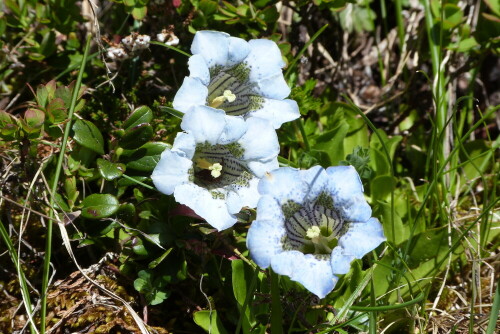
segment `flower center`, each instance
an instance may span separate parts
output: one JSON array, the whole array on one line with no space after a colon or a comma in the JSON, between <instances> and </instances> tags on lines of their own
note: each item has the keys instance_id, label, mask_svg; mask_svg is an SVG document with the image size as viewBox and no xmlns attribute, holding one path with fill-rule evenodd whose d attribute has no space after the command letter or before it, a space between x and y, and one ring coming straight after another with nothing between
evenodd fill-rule
<instances>
[{"instance_id":1,"label":"flower center","mask_svg":"<svg viewBox=\"0 0 500 334\"><path fill-rule=\"evenodd\" d=\"M249 180L254 177L247 169L246 161L242 160L243 151L240 145L236 143L225 145L211 145L207 143L205 144L198 144L193 159L194 165L191 172L192 177L191 181L197 185L204 188L219 193L225 193L229 188L236 187L248 186Z\"/></svg>"},{"instance_id":2,"label":"flower center","mask_svg":"<svg viewBox=\"0 0 500 334\"><path fill-rule=\"evenodd\" d=\"M235 101L236 99L236 95L235 95L231 92L232 91L228 89L223 92L223 95L216 97L209 103L209 106L213 108L217 108L225 102L227 101L230 102L230 103Z\"/></svg>"},{"instance_id":3,"label":"flower center","mask_svg":"<svg viewBox=\"0 0 500 334\"><path fill-rule=\"evenodd\" d=\"M211 176L215 178L216 178L220 177L222 170L222 166L219 162L213 163L211 163L205 159L201 158L197 158L199 159L196 159L196 166L201 169L211 170Z\"/></svg>"},{"instance_id":4,"label":"flower center","mask_svg":"<svg viewBox=\"0 0 500 334\"><path fill-rule=\"evenodd\" d=\"M300 204L290 201L284 204L282 208L285 218L285 222L286 236L284 237L283 244L285 249L296 250L303 252L305 254L313 254L319 256L330 255L333 248L337 245L338 239L345 231L346 225L334 208L331 197L323 193L314 200Z\"/></svg>"},{"instance_id":5,"label":"flower center","mask_svg":"<svg viewBox=\"0 0 500 334\"><path fill-rule=\"evenodd\" d=\"M262 98L254 93L254 83L249 82L249 74L250 70L244 62L231 67L216 66L210 69L210 82L208 85L208 93L207 104L211 107L221 109L230 115L245 115L251 111L259 109L263 102Z\"/></svg>"}]
</instances>

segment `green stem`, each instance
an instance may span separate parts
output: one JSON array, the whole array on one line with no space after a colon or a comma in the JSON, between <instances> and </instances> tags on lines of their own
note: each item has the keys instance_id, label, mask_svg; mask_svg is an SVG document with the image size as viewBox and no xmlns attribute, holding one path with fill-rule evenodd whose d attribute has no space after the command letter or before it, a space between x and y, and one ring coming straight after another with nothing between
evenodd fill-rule
<instances>
[{"instance_id":1,"label":"green stem","mask_svg":"<svg viewBox=\"0 0 500 334\"><path fill-rule=\"evenodd\" d=\"M88 35L87 41L80 69L78 75L76 83L73 89L71 101L69 109L68 118L66 125L59 155L52 185L50 197L50 208L49 217L54 218L54 212L53 208L55 203L55 197L64 159L66 147L72 122L73 115L75 108L77 99L81 84L86 62L90 47L91 35ZM52 219L47 220L47 229L43 270L41 293L40 333L45 333L46 326L47 294L49 275L52 246L52 234L53 226Z\"/></svg>"},{"instance_id":2,"label":"green stem","mask_svg":"<svg viewBox=\"0 0 500 334\"><path fill-rule=\"evenodd\" d=\"M282 319L282 311L280 297L279 280L279 276L270 269L269 270L271 277L271 295L272 299L271 304L271 332L274 334L283 334Z\"/></svg>"},{"instance_id":3,"label":"green stem","mask_svg":"<svg viewBox=\"0 0 500 334\"><path fill-rule=\"evenodd\" d=\"M306 152L310 152L311 149L308 140L305 130L304 125L303 127L303 122L301 118L298 119L294 121L298 128L301 134L305 148Z\"/></svg>"}]
</instances>

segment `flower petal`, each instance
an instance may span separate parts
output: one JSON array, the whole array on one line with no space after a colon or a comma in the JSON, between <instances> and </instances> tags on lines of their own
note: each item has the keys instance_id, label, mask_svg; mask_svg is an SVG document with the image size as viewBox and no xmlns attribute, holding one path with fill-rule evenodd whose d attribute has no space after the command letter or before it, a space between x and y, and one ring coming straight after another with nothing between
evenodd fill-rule
<instances>
[{"instance_id":1,"label":"flower petal","mask_svg":"<svg viewBox=\"0 0 500 334\"><path fill-rule=\"evenodd\" d=\"M273 197L282 205L290 200L301 204L309 189L309 187L307 183L301 181L299 170L288 167L283 167L266 174L259 183L259 192L263 195L269 195Z\"/></svg>"},{"instance_id":2,"label":"flower petal","mask_svg":"<svg viewBox=\"0 0 500 334\"><path fill-rule=\"evenodd\" d=\"M250 80L254 82L258 82L276 74L282 74L282 69L285 65L279 48L276 43L270 40L262 39L255 39L248 42L250 49L249 53L245 60L250 70Z\"/></svg>"},{"instance_id":3,"label":"flower petal","mask_svg":"<svg viewBox=\"0 0 500 334\"><path fill-rule=\"evenodd\" d=\"M328 182L328 176L325 171L321 166L314 166L307 170L301 170L300 175L301 179L307 184L308 189L307 198L313 202L320 194L324 192Z\"/></svg>"},{"instance_id":4,"label":"flower petal","mask_svg":"<svg viewBox=\"0 0 500 334\"><path fill-rule=\"evenodd\" d=\"M217 143L223 145L235 142L242 137L247 130L248 126L243 117L239 116L225 116L225 120L226 124L222 133Z\"/></svg>"},{"instance_id":5,"label":"flower petal","mask_svg":"<svg viewBox=\"0 0 500 334\"><path fill-rule=\"evenodd\" d=\"M259 81L257 81L257 85L253 89L257 94L270 99L276 99L281 100L286 98L290 94L291 90L284 78L282 73L280 72Z\"/></svg>"},{"instance_id":6,"label":"flower petal","mask_svg":"<svg viewBox=\"0 0 500 334\"><path fill-rule=\"evenodd\" d=\"M347 254L342 246L336 246L332 251L330 259L330 263L333 273L338 275L343 274L347 274L350 269L350 262L356 258L352 254Z\"/></svg>"},{"instance_id":7,"label":"flower petal","mask_svg":"<svg viewBox=\"0 0 500 334\"><path fill-rule=\"evenodd\" d=\"M270 161L266 162L256 161L249 161L247 165L247 166L254 174L260 178L261 178L267 173L279 168L279 164L276 158Z\"/></svg>"},{"instance_id":8,"label":"flower petal","mask_svg":"<svg viewBox=\"0 0 500 334\"><path fill-rule=\"evenodd\" d=\"M250 112L249 116L262 118L270 121L274 128L276 129L280 128L283 123L291 121L297 119L300 115L299 109L296 101L288 99L282 100L269 99L265 99L260 109Z\"/></svg>"},{"instance_id":9,"label":"flower petal","mask_svg":"<svg viewBox=\"0 0 500 334\"><path fill-rule=\"evenodd\" d=\"M284 227L284 222L285 218L282 211L281 206L276 200L276 199L269 195L261 195L257 207L257 220L267 220L272 221L276 224Z\"/></svg>"},{"instance_id":10,"label":"flower petal","mask_svg":"<svg viewBox=\"0 0 500 334\"><path fill-rule=\"evenodd\" d=\"M250 47L247 41L240 38L233 37L229 37L228 58L227 65L232 66L237 64L244 60L248 55L250 51Z\"/></svg>"},{"instance_id":11,"label":"flower petal","mask_svg":"<svg viewBox=\"0 0 500 334\"><path fill-rule=\"evenodd\" d=\"M274 256L283 251L282 249L281 240L285 233L285 229L281 226L277 225L274 221L259 220L255 220L250 227L247 236L247 247L249 250L252 258L256 264L263 268L268 268Z\"/></svg>"},{"instance_id":12,"label":"flower petal","mask_svg":"<svg viewBox=\"0 0 500 334\"><path fill-rule=\"evenodd\" d=\"M258 190L258 183L260 179L254 176L249 182L248 186L241 186L233 185L228 193L227 200L228 211L232 214L236 214L240 212L243 207L256 208L257 204L260 197Z\"/></svg>"},{"instance_id":13,"label":"flower petal","mask_svg":"<svg viewBox=\"0 0 500 334\"><path fill-rule=\"evenodd\" d=\"M228 228L234 225L237 221L236 217L228 212L225 200L216 198L214 198L208 190L200 187L192 183L186 183L175 188L174 195L175 198L178 203L183 204L191 208L197 214L205 219L213 227L220 231Z\"/></svg>"},{"instance_id":14,"label":"flower petal","mask_svg":"<svg viewBox=\"0 0 500 334\"><path fill-rule=\"evenodd\" d=\"M181 151L185 153L185 155L188 159L192 159L194 155L196 147L196 143L193 135L189 133L182 132L178 132L174 141L173 148L173 149Z\"/></svg>"},{"instance_id":15,"label":"flower petal","mask_svg":"<svg viewBox=\"0 0 500 334\"><path fill-rule=\"evenodd\" d=\"M192 161L185 156L184 152L180 151L167 149L162 153L161 158L154 170L151 177L156 188L161 192L168 195L172 194L178 185L189 182L189 176L188 172L192 165Z\"/></svg>"},{"instance_id":16,"label":"flower petal","mask_svg":"<svg viewBox=\"0 0 500 334\"><path fill-rule=\"evenodd\" d=\"M350 166L338 166L326 168L326 171L329 176L328 190L335 199L334 204L345 220L353 222L363 222L367 220L371 217L372 210L366 201L363 194L363 187L359 176L354 167Z\"/></svg>"},{"instance_id":17,"label":"flower petal","mask_svg":"<svg viewBox=\"0 0 500 334\"><path fill-rule=\"evenodd\" d=\"M208 89L200 80L196 78L186 77L183 82L176 94L173 101L173 107L178 110L184 113L188 111L191 107L199 105L205 105L208 95Z\"/></svg>"},{"instance_id":18,"label":"flower petal","mask_svg":"<svg viewBox=\"0 0 500 334\"><path fill-rule=\"evenodd\" d=\"M238 141L244 150L244 154L243 158L247 160L256 160L269 161L272 159L276 159L280 149L278 139L275 130L269 122L260 118L250 118L246 120L248 128L245 134Z\"/></svg>"},{"instance_id":19,"label":"flower petal","mask_svg":"<svg viewBox=\"0 0 500 334\"><path fill-rule=\"evenodd\" d=\"M208 85L210 81L210 76L209 69L204 58L200 55L199 54L195 54L189 58L188 62L190 74L190 77L199 79L204 85Z\"/></svg>"},{"instance_id":20,"label":"flower petal","mask_svg":"<svg viewBox=\"0 0 500 334\"><path fill-rule=\"evenodd\" d=\"M217 144L218 141L226 127L226 116L223 110L215 109L202 105L198 105L187 111L183 117L181 124L182 129L191 133L194 137L197 143L203 143L208 142L213 145Z\"/></svg>"},{"instance_id":21,"label":"flower petal","mask_svg":"<svg viewBox=\"0 0 500 334\"><path fill-rule=\"evenodd\" d=\"M291 279L300 283L308 290L315 294L320 298L324 298L327 294L333 290L338 280L337 276L334 276L329 261L316 259L313 255L309 254L305 255L298 251L285 251L273 257L271 264L273 271L279 274L289 276Z\"/></svg>"},{"instance_id":22,"label":"flower petal","mask_svg":"<svg viewBox=\"0 0 500 334\"><path fill-rule=\"evenodd\" d=\"M344 254L349 254L359 259L363 257L367 253L379 246L382 242L386 240L381 223L377 219L372 217L367 221L363 223L351 223L347 231L339 240L339 244L344 250Z\"/></svg>"},{"instance_id":23,"label":"flower petal","mask_svg":"<svg viewBox=\"0 0 500 334\"><path fill-rule=\"evenodd\" d=\"M229 36L227 33L215 31L207 31L199 31L195 34L193 42L191 46L191 52L194 54L199 54L203 56L209 68L211 68L216 65L220 65L225 66L228 60Z\"/></svg>"}]
</instances>

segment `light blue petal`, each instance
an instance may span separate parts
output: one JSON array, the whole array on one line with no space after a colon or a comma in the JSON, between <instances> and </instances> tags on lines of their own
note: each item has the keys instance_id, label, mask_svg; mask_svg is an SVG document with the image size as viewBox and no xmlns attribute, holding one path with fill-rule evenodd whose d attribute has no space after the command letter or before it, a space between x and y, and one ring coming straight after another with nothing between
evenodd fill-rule
<instances>
[{"instance_id":1,"label":"light blue petal","mask_svg":"<svg viewBox=\"0 0 500 334\"><path fill-rule=\"evenodd\" d=\"M227 65L232 66L237 64L243 61L248 55L250 51L250 47L247 41L240 38L233 37L229 37L228 58Z\"/></svg>"},{"instance_id":2,"label":"light blue petal","mask_svg":"<svg viewBox=\"0 0 500 334\"><path fill-rule=\"evenodd\" d=\"M248 126L243 117L239 116L225 116L225 121L226 125L218 141L218 143L223 145L235 142L241 138L247 130Z\"/></svg>"},{"instance_id":3,"label":"light blue petal","mask_svg":"<svg viewBox=\"0 0 500 334\"><path fill-rule=\"evenodd\" d=\"M327 294L331 292L339 279L333 274L329 261L316 259L313 255L309 254L305 255L298 251L285 251L273 257L271 264L273 271L281 275L289 276L291 279L300 283L308 290L315 294L320 298L324 298Z\"/></svg>"},{"instance_id":4,"label":"light blue petal","mask_svg":"<svg viewBox=\"0 0 500 334\"><path fill-rule=\"evenodd\" d=\"M189 58L188 65L189 65L190 77L199 79L206 87L209 84L210 80L210 76L209 69L204 58L200 55L199 54L195 54Z\"/></svg>"},{"instance_id":5,"label":"light blue petal","mask_svg":"<svg viewBox=\"0 0 500 334\"><path fill-rule=\"evenodd\" d=\"M262 195L257 205L257 220L266 220L275 222L275 224L282 226L284 229L284 222L285 218L282 211L280 203L276 199L269 195Z\"/></svg>"},{"instance_id":6,"label":"light blue petal","mask_svg":"<svg viewBox=\"0 0 500 334\"><path fill-rule=\"evenodd\" d=\"M216 31L210 31L199 31L195 34L191 49L192 54L199 54L203 56L209 68L211 68L216 65L225 66L228 60L229 42L229 35L225 33Z\"/></svg>"},{"instance_id":7,"label":"light blue petal","mask_svg":"<svg viewBox=\"0 0 500 334\"><path fill-rule=\"evenodd\" d=\"M296 119L300 117L299 109L296 101L288 99L284 100L265 99L260 109L250 112L249 115L251 117L259 117L268 120L273 126L276 129L280 128L283 123L291 121Z\"/></svg>"},{"instance_id":8,"label":"light blue petal","mask_svg":"<svg viewBox=\"0 0 500 334\"><path fill-rule=\"evenodd\" d=\"M269 195L275 198L281 205L285 203L289 200L291 200L297 203L302 203L309 189L308 184L302 181L299 170L288 167L281 167L265 175L259 183L259 192L263 195Z\"/></svg>"},{"instance_id":9,"label":"light blue petal","mask_svg":"<svg viewBox=\"0 0 500 334\"><path fill-rule=\"evenodd\" d=\"M226 126L226 116L223 110L211 108L206 106L195 106L184 114L181 124L181 128L186 131L191 133L194 137L197 143L203 143L207 142L213 145L217 144Z\"/></svg>"},{"instance_id":10,"label":"light blue petal","mask_svg":"<svg viewBox=\"0 0 500 334\"><path fill-rule=\"evenodd\" d=\"M250 226L247 236L247 247L249 250L252 258L257 265L263 268L268 268L274 256L275 256L284 250L282 250L281 240L286 232L284 227L277 225L274 221L256 220Z\"/></svg>"},{"instance_id":11,"label":"light blue petal","mask_svg":"<svg viewBox=\"0 0 500 334\"><path fill-rule=\"evenodd\" d=\"M178 110L184 113L188 111L192 107L198 105L205 105L208 95L208 89L200 80L196 78L186 77L183 82L176 94L173 101L173 107Z\"/></svg>"},{"instance_id":12,"label":"light blue petal","mask_svg":"<svg viewBox=\"0 0 500 334\"><path fill-rule=\"evenodd\" d=\"M178 203L183 204L191 208L198 215L207 221L207 223L220 231L228 228L232 226L237 222L237 218L229 213L226 205L226 201L222 199L217 199L213 197L207 189L198 186L192 183L185 183L175 188L174 195L175 198Z\"/></svg>"},{"instance_id":13,"label":"light blue petal","mask_svg":"<svg viewBox=\"0 0 500 334\"><path fill-rule=\"evenodd\" d=\"M196 144L194 136L192 134L183 132L178 132L174 141L173 148L173 149L184 152L185 156L189 159L191 159L194 155L196 147Z\"/></svg>"},{"instance_id":14,"label":"light blue petal","mask_svg":"<svg viewBox=\"0 0 500 334\"><path fill-rule=\"evenodd\" d=\"M384 235L382 226L378 220L378 219L372 217L367 221L363 223L351 223L347 231L339 240L339 244L344 250L344 254L349 254L359 259L363 257L366 254L374 249L387 239Z\"/></svg>"},{"instance_id":15,"label":"light blue petal","mask_svg":"<svg viewBox=\"0 0 500 334\"><path fill-rule=\"evenodd\" d=\"M327 187L328 181L328 176L325 171L321 166L314 166L309 169L300 171L300 176L304 183L308 184L308 192L307 197L310 201L314 201L320 194L324 192Z\"/></svg>"},{"instance_id":16,"label":"light blue petal","mask_svg":"<svg viewBox=\"0 0 500 334\"><path fill-rule=\"evenodd\" d=\"M257 82L268 78L277 74L282 74L282 69L285 65L279 48L276 43L270 40L262 39L249 40L250 51L245 61L250 70L250 81Z\"/></svg>"},{"instance_id":17,"label":"light blue petal","mask_svg":"<svg viewBox=\"0 0 500 334\"><path fill-rule=\"evenodd\" d=\"M270 161L265 162L257 161L249 161L247 164L248 168L257 176L261 178L267 173L279 168L279 164L277 158L275 158Z\"/></svg>"},{"instance_id":18,"label":"light blue petal","mask_svg":"<svg viewBox=\"0 0 500 334\"><path fill-rule=\"evenodd\" d=\"M246 160L256 160L269 161L272 159L277 158L280 149L278 139L275 130L269 122L260 118L250 118L246 120L248 127L246 133L237 141L244 148L244 153L243 158Z\"/></svg>"},{"instance_id":19,"label":"light blue petal","mask_svg":"<svg viewBox=\"0 0 500 334\"><path fill-rule=\"evenodd\" d=\"M188 171L192 166L192 161L185 156L184 152L180 151L167 149L162 154L160 160L153 171L151 178L156 188L161 192L168 195L172 194L177 186L189 182L189 176Z\"/></svg>"},{"instance_id":20,"label":"light blue petal","mask_svg":"<svg viewBox=\"0 0 500 334\"><path fill-rule=\"evenodd\" d=\"M273 75L259 81L257 81L256 85L253 89L257 94L266 98L272 99L276 99L281 100L285 98L290 95L291 89L287 84L284 78L282 73L277 73Z\"/></svg>"},{"instance_id":21,"label":"light blue petal","mask_svg":"<svg viewBox=\"0 0 500 334\"><path fill-rule=\"evenodd\" d=\"M340 246L336 246L332 251L330 261L331 266L333 273L339 275L348 273L350 269L350 262L356 258L353 255L345 253L345 250Z\"/></svg>"},{"instance_id":22,"label":"light blue petal","mask_svg":"<svg viewBox=\"0 0 500 334\"><path fill-rule=\"evenodd\" d=\"M329 176L328 188L334 199L334 204L344 219L348 221L363 222L367 220L371 217L372 210L366 201L363 194L363 187L359 176L354 167L350 166L337 166L335 167L329 167L326 171Z\"/></svg>"},{"instance_id":23,"label":"light blue petal","mask_svg":"<svg viewBox=\"0 0 500 334\"><path fill-rule=\"evenodd\" d=\"M233 214L239 213L243 207L256 208L260 195L258 191L258 182L261 180L256 177L249 180L248 186L241 186L235 185L231 186L229 192L228 190L227 203L228 211Z\"/></svg>"}]
</instances>

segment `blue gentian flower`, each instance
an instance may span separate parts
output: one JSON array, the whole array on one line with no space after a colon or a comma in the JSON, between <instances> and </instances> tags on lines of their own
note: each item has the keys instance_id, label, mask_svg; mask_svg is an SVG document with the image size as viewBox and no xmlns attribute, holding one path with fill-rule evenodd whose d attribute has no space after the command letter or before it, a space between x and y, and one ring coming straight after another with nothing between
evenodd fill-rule
<instances>
[{"instance_id":1,"label":"blue gentian flower","mask_svg":"<svg viewBox=\"0 0 500 334\"><path fill-rule=\"evenodd\" d=\"M297 103L293 100L285 99L290 93L290 89L284 79L282 72L285 63L282 58L281 53L275 42L263 39L255 39L248 42L242 39L234 37L222 32L212 31L198 31L195 35L191 48L193 55L189 60L190 76L185 78L173 101L173 107L182 112L186 112L191 107L195 105L206 105L224 110L227 115L240 115L245 118L258 117L269 120L276 130L284 123L295 119L300 116Z\"/></svg>"},{"instance_id":2,"label":"blue gentian flower","mask_svg":"<svg viewBox=\"0 0 500 334\"><path fill-rule=\"evenodd\" d=\"M256 207L259 197L257 186L260 178L266 173L278 167L277 156L279 152L279 144L275 130L268 121L258 118L245 120L241 117L228 116L221 110L203 106L194 106L184 116L180 127L185 131L177 134L172 148L164 151L159 162L153 171L152 179L157 189L166 194L174 194L176 201L189 207L216 229L221 230L231 227L237 220L236 214L244 207Z\"/></svg>"},{"instance_id":3,"label":"blue gentian flower","mask_svg":"<svg viewBox=\"0 0 500 334\"><path fill-rule=\"evenodd\" d=\"M332 291L338 280L338 275L345 274L349 271L351 260L362 258L366 253L374 249L385 240L382 227L379 221L371 216L371 209L363 195L363 188L356 170L351 166L330 167L326 170L317 166L307 170L298 170L290 168L280 168L266 175L259 183L259 191L262 195L257 205L257 217L250 227L247 237L247 246L254 261L263 268L271 267L276 273L287 276L300 283L311 292L322 298Z\"/></svg>"}]
</instances>

